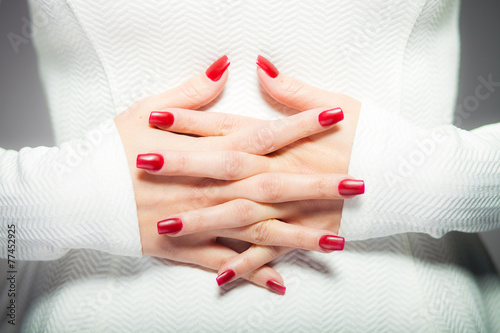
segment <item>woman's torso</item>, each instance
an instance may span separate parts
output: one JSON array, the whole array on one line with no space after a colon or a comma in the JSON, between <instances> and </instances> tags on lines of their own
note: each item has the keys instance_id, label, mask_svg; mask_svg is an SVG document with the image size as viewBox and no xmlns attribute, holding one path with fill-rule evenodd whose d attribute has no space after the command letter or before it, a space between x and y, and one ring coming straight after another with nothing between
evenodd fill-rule
<instances>
[{"instance_id":1,"label":"woman's torso","mask_svg":"<svg viewBox=\"0 0 500 333\"><path fill-rule=\"evenodd\" d=\"M457 25L459 4L454 1L242 1L68 1L46 0L31 3L34 20L39 16L40 24L35 38L57 140L61 142L77 137L102 121L119 113L136 100L175 86L201 71L221 55L227 54L231 61L229 80L221 98L209 108L213 111L235 113L264 118L279 117L282 109L261 91L255 73L255 59L259 53L269 58L284 72L319 87L352 95L362 101L372 103L422 126L433 126L451 122L456 89L459 48ZM325 254L295 251L278 260L275 267L283 276L288 287L286 297L281 297L240 281L221 289L216 285L214 273L157 259L119 257L91 251L73 251L59 260L32 267L38 273L30 292L37 297L26 318L25 328L55 331L270 331L398 331L487 331L488 293L492 290L485 279L489 265L466 260L457 250L465 243L472 257L485 255L476 235L451 234L437 240L425 235L402 234L391 237L348 243L343 253Z\"/></svg>"}]
</instances>

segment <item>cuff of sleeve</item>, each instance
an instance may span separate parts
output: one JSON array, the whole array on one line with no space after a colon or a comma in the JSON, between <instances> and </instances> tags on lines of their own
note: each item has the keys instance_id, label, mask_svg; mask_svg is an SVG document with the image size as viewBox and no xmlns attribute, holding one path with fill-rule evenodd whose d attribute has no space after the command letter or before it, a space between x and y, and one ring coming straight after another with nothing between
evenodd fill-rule
<instances>
[{"instance_id":1,"label":"cuff of sleeve","mask_svg":"<svg viewBox=\"0 0 500 333\"><path fill-rule=\"evenodd\" d=\"M89 248L117 255L134 256L142 256L142 252L135 197L126 154L118 130L112 120L107 120L94 129L87 133L83 140L78 140L62 145L61 150L66 154L59 156L60 178L65 183L66 193L74 199L68 200L68 212L75 217L67 221L71 229L65 228L68 236L67 240L69 248Z\"/></svg>"},{"instance_id":2,"label":"cuff of sleeve","mask_svg":"<svg viewBox=\"0 0 500 333\"><path fill-rule=\"evenodd\" d=\"M88 133L86 137L89 142L95 142L95 134L101 132L103 136L102 144L95 145L95 154L89 166L94 171L92 184L96 185L89 188L91 192L95 191L94 204L96 211L100 216L94 227L104 235L103 242L96 245L95 249L104 251L112 254L138 257L142 255L142 249L138 222L136 202L128 162L122 142L114 121L108 120L100 125L97 129Z\"/></svg>"},{"instance_id":3,"label":"cuff of sleeve","mask_svg":"<svg viewBox=\"0 0 500 333\"><path fill-rule=\"evenodd\" d=\"M15 229L17 258L27 260L43 260L56 259L72 249L89 249L98 250L118 255L141 256L142 252L135 199L127 158L117 128L112 120L108 120L89 132L83 139L70 141L58 147L23 148L19 153L12 151L4 151L0 159L0 197L2 222ZM2 233L1 242L8 238Z\"/></svg>"},{"instance_id":4,"label":"cuff of sleeve","mask_svg":"<svg viewBox=\"0 0 500 333\"><path fill-rule=\"evenodd\" d=\"M361 109L353 145L348 172L352 177L365 180L366 188L364 194L344 201L341 223L339 234L349 240L361 240L389 235L405 231L397 229L401 226L383 222L388 218L381 215L391 207L382 207L386 201L384 197L391 195L391 174L381 174L381 170L394 170L393 165L398 162L393 160L395 156L402 156L408 150L409 144L406 138L392 135L396 131L410 130L409 124L400 118L394 119L383 110L367 104L363 104ZM395 136L399 140L394 140Z\"/></svg>"}]
</instances>

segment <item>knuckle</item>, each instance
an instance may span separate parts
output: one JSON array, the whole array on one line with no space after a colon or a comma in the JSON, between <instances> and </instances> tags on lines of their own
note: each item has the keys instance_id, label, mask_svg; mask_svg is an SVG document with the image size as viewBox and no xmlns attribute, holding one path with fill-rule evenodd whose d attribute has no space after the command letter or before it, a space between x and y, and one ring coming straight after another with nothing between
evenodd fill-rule
<instances>
[{"instance_id":1,"label":"knuckle","mask_svg":"<svg viewBox=\"0 0 500 333\"><path fill-rule=\"evenodd\" d=\"M254 206L251 201L243 199L237 199L234 203L234 208L236 212L238 218L241 222L245 224L251 222L255 212L255 210Z\"/></svg>"},{"instance_id":2,"label":"knuckle","mask_svg":"<svg viewBox=\"0 0 500 333\"><path fill-rule=\"evenodd\" d=\"M284 130L286 130L295 126L297 126L297 122L296 122L294 117L285 117L283 118L271 121L271 126L270 126L273 131L278 133Z\"/></svg>"},{"instance_id":3,"label":"knuckle","mask_svg":"<svg viewBox=\"0 0 500 333\"><path fill-rule=\"evenodd\" d=\"M214 128L215 134L216 135L221 136L225 136L231 133L235 130L236 126L236 122L229 116L223 115L216 120Z\"/></svg>"},{"instance_id":4,"label":"knuckle","mask_svg":"<svg viewBox=\"0 0 500 333\"><path fill-rule=\"evenodd\" d=\"M280 97L287 100L291 100L294 101L299 99L302 98L304 87L305 89L305 84L297 80L293 79L290 79L283 82L282 81L280 92Z\"/></svg>"},{"instance_id":5,"label":"knuckle","mask_svg":"<svg viewBox=\"0 0 500 333\"><path fill-rule=\"evenodd\" d=\"M259 191L263 197L264 200L271 202L278 200L282 195L282 184L281 177L275 174L266 174L261 176L258 185Z\"/></svg>"},{"instance_id":6,"label":"knuckle","mask_svg":"<svg viewBox=\"0 0 500 333\"><path fill-rule=\"evenodd\" d=\"M315 117L314 121L311 121L311 118L298 120L296 125L294 126L299 129L298 130L297 137L304 138L308 137L312 134L318 131L315 129L317 128L316 123L317 125L317 117ZM301 114L301 116L306 116L306 114Z\"/></svg>"},{"instance_id":7,"label":"knuckle","mask_svg":"<svg viewBox=\"0 0 500 333\"><path fill-rule=\"evenodd\" d=\"M191 228L190 229L194 231L196 231L203 228L207 222L207 219L205 215L200 212L196 211L197 212L192 212L189 217L189 224Z\"/></svg>"},{"instance_id":8,"label":"knuckle","mask_svg":"<svg viewBox=\"0 0 500 333\"><path fill-rule=\"evenodd\" d=\"M214 265L218 270L221 267L225 266L233 258L229 257L220 257L216 259L215 260Z\"/></svg>"},{"instance_id":9,"label":"knuckle","mask_svg":"<svg viewBox=\"0 0 500 333\"><path fill-rule=\"evenodd\" d=\"M189 112L182 112L176 117L180 116L181 121L176 120L175 124L176 128L180 131L189 133L189 131L194 128L197 122L195 116Z\"/></svg>"},{"instance_id":10,"label":"knuckle","mask_svg":"<svg viewBox=\"0 0 500 333\"><path fill-rule=\"evenodd\" d=\"M179 86L179 90L182 95L190 102L195 105L194 109L197 106L201 106L202 103L204 99L203 96L202 90L199 89L193 82L189 81Z\"/></svg>"},{"instance_id":11,"label":"knuckle","mask_svg":"<svg viewBox=\"0 0 500 333\"><path fill-rule=\"evenodd\" d=\"M263 154L267 154L273 151L274 149L274 134L273 130L269 127L266 127L259 129L256 134L254 140L255 146L257 149L258 153Z\"/></svg>"},{"instance_id":12,"label":"knuckle","mask_svg":"<svg viewBox=\"0 0 500 333\"><path fill-rule=\"evenodd\" d=\"M242 267L246 270L255 270L256 266L255 257L252 255L244 255L242 259L241 266ZM250 274L251 276L251 273Z\"/></svg>"},{"instance_id":13,"label":"knuckle","mask_svg":"<svg viewBox=\"0 0 500 333\"><path fill-rule=\"evenodd\" d=\"M174 173L178 173L185 169L187 162L187 157L186 155L182 153L177 153L175 159L171 165L169 165Z\"/></svg>"},{"instance_id":14,"label":"knuckle","mask_svg":"<svg viewBox=\"0 0 500 333\"><path fill-rule=\"evenodd\" d=\"M243 165L243 160L242 155L237 152L231 151L227 151L223 156L223 177L227 180L238 179L242 173Z\"/></svg>"},{"instance_id":15,"label":"knuckle","mask_svg":"<svg viewBox=\"0 0 500 333\"><path fill-rule=\"evenodd\" d=\"M255 224L251 229L251 236L254 243L259 244L269 244L272 239L272 233L270 221L269 220L267 221L263 221Z\"/></svg>"},{"instance_id":16,"label":"knuckle","mask_svg":"<svg viewBox=\"0 0 500 333\"><path fill-rule=\"evenodd\" d=\"M258 275L260 271L262 264L257 256L255 251L248 254L244 254L241 259L241 263L240 270L245 278L250 281L258 281ZM252 249L257 251L260 246L254 245Z\"/></svg>"},{"instance_id":17,"label":"knuckle","mask_svg":"<svg viewBox=\"0 0 500 333\"><path fill-rule=\"evenodd\" d=\"M301 231L299 231L295 233L294 241L295 243L293 247L305 249L303 248L308 248L311 246L307 246L308 244L308 238L306 233Z\"/></svg>"},{"instance_id":18,"label":"knuckle","mask_svg":"<svg viewBox=\"0 0 500 333\"><path fill-rule=\"evenodd\" d=\"M333 180L327 177L319 177L314 183L313 185L317 191L317 194L321 197L325 197L329 198L333 196L334 192L334 187L335 185Z\"/></svg>"},{"instance_id":19,"label":"knuckle","mask_svg":"<svg viewBox=\"0 0 500 333\"><path fill-rule=\"evenodd\" d=\"M245 279L247 279L249 281L257 281L258 279L257 273L258 275L259 271L257 268L255 269L249 273L245 275Z\"/></svg>"}]
</instances>

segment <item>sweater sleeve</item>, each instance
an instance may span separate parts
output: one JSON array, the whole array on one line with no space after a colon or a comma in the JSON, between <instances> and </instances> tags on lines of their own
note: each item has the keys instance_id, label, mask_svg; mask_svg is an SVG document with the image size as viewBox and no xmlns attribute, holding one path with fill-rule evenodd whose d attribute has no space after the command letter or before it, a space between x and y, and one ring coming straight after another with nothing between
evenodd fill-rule
<instances>
[{"instance_id":1,"label":"sweater sleeve","mask_svg":"<svg viewBox=\"0 0 500 333\"><path fill-rule=\"evenodd\" d=\"M119 134L112 120L108 120L89 132L83 139L74 140L57 147L22 148L19 152L0 149L0 255L5 258L14 252L17 260L46 260L59 258L71 249L85 248L99 250L114 254L137 256L142 255L134 193L127 161Z\"/></svg>"},{"instance_id":2,"label":"sweater sleeve","mask_svg":"<svg viewBox=\"0 0 500 333\"><path fill-rule=\"evenodd\" d=\"M361 111L349 166L349 174L357 178L366 180L366 191L364 195L345 201L339 234L350 240L359 240L409 232L420 232L429 234L434 237L440 237L450 231L477 232L491 230L500 227L500 123L486 126L470 131L462 130L451 125L445 125L430 129L420 128L396 115L389 114L374 106L363 105Z\"/></svg>"}]
</instances>

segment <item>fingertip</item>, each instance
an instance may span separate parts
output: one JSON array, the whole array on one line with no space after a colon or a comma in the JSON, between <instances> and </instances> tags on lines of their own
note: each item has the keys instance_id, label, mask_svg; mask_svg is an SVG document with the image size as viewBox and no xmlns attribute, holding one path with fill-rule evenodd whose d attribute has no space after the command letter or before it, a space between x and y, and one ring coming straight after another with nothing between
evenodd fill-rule
<instances>
[{"instance_id":1,"label":"fingertip","mask_svg":"<svg viewBox=\"0 0 500 333\"><path fill-rule=\"evenodd\" d=\"M345 241L344 237L333 235L323 235L319 240L318 244L321 249L326 252L338 251L342 251L343 250L345 245Z\"/></svg>"},{"instance_id":2,"label":"fingertip","mask_svg":"<svg viewBox=\"0 0 500 333\"><path fill-rule=\"evenodd\" d=\"M271 62L266 58L260 55L258 55L256 63L258 67L259 68L269 77L273 79L274 79L279 75L279 71L272 62Z\"/></svg>"},{"instance_id":3,"label":"fingertip","mask_svg":"<svg viewBox=\"0 0 500 333\"><path fill-rule=\"evenodd\" d=\"M257 282L271 291L280 295L284 295L286 291L286 287L283 279L281 275L277 271L270 267L266 265L259 268L259 272L255 275Z\"/></svg>"},{"instance_id":4,"label":"fingertip","mask_svg":"<svg viewBox=\"0 0 500 333\"><path fill-rule=\"evenodd\" d=\"M329 127L343 120L344 120L344 115L343 110L339 107L331 109L321 112L318 116L318 121L322 127Z\"/></svg>"},{"instance_id":5,"label":"fingertip","mask_svg":"<svg viewBox=\"0 0 500 333\"><path fill-rule=\"evenodd\" d=\"M264 56L259 55L256 62L257 68L257 74L259 81L262 86L271 97L276 98L275 96L278 90L278 83L283 81L283 78L287 77L283 74L281 74L278 70L270 61L263 57ZM280 103L282 101L277 99Z\"/></svg>"},{"instance_id":6,"label":"fingertip","mask_svg":"<svg viewBox=\"0 0 500 333\"><path fill-rule=\"evenodd\" d=\"M229 67L230 63L228 58L226 54L218 59L206 70L205 75L213 82L218 82L227 72L227 68Z\"/></svg>"},{"instance_id":7,"label":"fingertip","mask_svg":"<svg viewBox=\"0 0 500 333\"><path fill-rule=\"evenodd\" d=\"M340 195L345 196L351 196L360 195L365 193L365 183L363 180L351 179L345 179L341 181L340 180L338 187L338 191Z\"/></svg>"},{"instance_id":8,"label":"fingertip","mask_svg":"<svg viewBox=\"0 0 500 333\"><path fill-rule=\"evenodd\" d=\"M157 228L158 234L171 236L175 236L176 235L182 230L183 226L182 220L179 218L171 218L157 222Z\"/></svg>"},{"instance_id":9,"label":"fingertip","mask_svg":"<svg viewBox=\"0 0 500 333\"><path fill-rule=\"evenodd\" d=\"M170 112L160 111L154 111L150 113L149 122L149 124L155 127L162 129L167 129L173 125L175 119L174 115Z\"/></svg>"},{"instance_id":10,"label":"fingertip","mask_svg":"<svg viewBox=\"0 0 500 333\"><path fill-rule=\"evenodd\" d=\"M285 295L286 291L286 287L281 283L273 279L271 279L266 282L266 287L272 291L280 295Z\"/></svg>"},{"instance_id":11,"label":"fingertip","mask_svg":"<svg viewBox=\"0 0 500 333\"><path fill-rule=\"evenodd\" d=\"M219 287L229 282L234 278L236 274L234 270L230 269L227 269L221 273L216 277L216 281Z\"/></svg>"},{"instance_id":12,"label":"fingertip","mask_svg":"<svg viewBox=\"0 0 500 333\"><path fill-rule=\"evenodd\" d=\"M205 111L205 109L201 109L200 108L207 105L217 98L221 93L228 79L229 73L228 66L229 68L230 63L227 56L223 56L213 63L205 72L201 74L202 79L204 80L211 91L209 98L202 103L193 109L199 109L199 111Z\"/></svg>"},{"instance_id":13,"label":"fingertip","mask_svg":"<svg viewBox=\"0 0 500 333\"><path fill-rule=\"evenodd\" d=\"M149 153L151 154L139 154L137 157L136 162L136 166L138 169L142 169L148 171L160 171L164 164L164 159L162 155L154 153Z\"/></svg>"}]
</instances>

